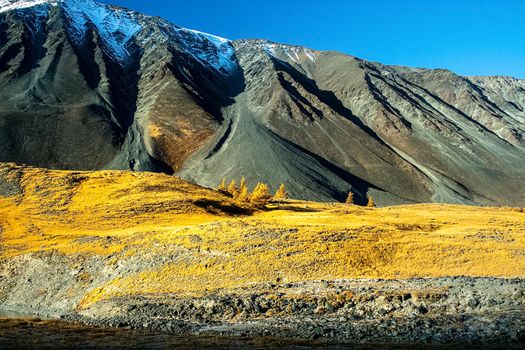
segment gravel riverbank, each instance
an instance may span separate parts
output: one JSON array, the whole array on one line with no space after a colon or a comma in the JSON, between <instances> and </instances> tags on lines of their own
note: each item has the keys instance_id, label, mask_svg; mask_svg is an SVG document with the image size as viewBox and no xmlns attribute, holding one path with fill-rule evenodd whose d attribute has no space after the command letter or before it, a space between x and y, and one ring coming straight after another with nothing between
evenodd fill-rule
<instances>
[{"instance_id":1,"label":"gravel riverbank","mask_svg":"<svg viewBox=\"0 0 525 350\"><path fill-rule=\"evenodd\" d=\"M9 308L74 322L106 327L141 329L173 334L311 339L331 342L361 344L525 344L525 281L520 279L474 278L457 277L450 278L396 280L346 280L254 285L247 289L227 291L199 297L182 297L175 295L129 296L101 301L82 311L66 310L41 310L13 305Z\"/></svg>"}]
</instances>

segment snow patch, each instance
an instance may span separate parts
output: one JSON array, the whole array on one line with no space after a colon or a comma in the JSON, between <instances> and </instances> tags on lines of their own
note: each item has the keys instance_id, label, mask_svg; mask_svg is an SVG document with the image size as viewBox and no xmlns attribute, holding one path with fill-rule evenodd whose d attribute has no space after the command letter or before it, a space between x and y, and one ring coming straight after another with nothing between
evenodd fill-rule
<instances>
[{"instance_id":1,"label":"snow patch","mask_svg":"<svg viewBox=\"0 0 525 350\"><path fill-rule=\"evenodd\" d=\"M21 11L17 14L21 20L28 24L26 27L28 30L33 32L33 35L35 35L42 30L47 19L49 10L48 6L55 3L54 1L0 1L0 13L6 11L27 9L30 8L30 10L25 11ZM9 3L9 6L4 6L5 3Z\"/></svg>"},{"instance_id":2,"label":"snow patch","mask_svg":"<svg viewBox=\"0 0 525 350\"><path fill-rule=\"evenodd\" d=\"M106 6L89 0L64 0L63 3L64 10L70 19L73 26L74 38L77 42L81 42L84 38L90 24L94 25L99 35L106 46L108 53L122 63L126 62L129 58L128 46L132 39L140 32L142 28L138 21L131 12L117 9L110 9Z\"/></svg>"},{"instance_id":3,"label":"snow patch","mask_svg":"<svg viewBox=\"0 0 525 350\"><path fill-rule=\"evenodd\" d=\"M194 30L182 28L174 28L178 36L186 51L203 64L209 65L219 72L228 75L236 71L238 64L233 46L230 40L210 34Z\"/></svg>"},{"instance_id":4,"label":"snow patch","mask_svg":"<svg viewBox=\"0 0 525 350\"><path fill-rule=\"evenodd\" d=\"M23 1L15 0L0 0L0 13L12 10L19 9L27 8L35 6L44 4L55 5L57 4L57 0L27 0Z\"/></svg>"},{"instance_id":5,"label":"snow patch","mask_svg":"<svg viewBox=\"0 0 525 350\"><path fill-rule=\"evenodd\" d=\"M263 50L268 54L274 57L279 59L278 55L284 55L290 59L293 63L299 64L304 63L302 58L304 57L308 58L311 62L316 62L316 55L314 51L307 48L300 47L281 44L269 43L263 44Z\"/></svg>"},{"instance_id":6,"label":"snow patch","mask_svg":"<svg viewBox=\"0 0 525 350\"><path fill-rule=\"evenodd\" d=\"M276 49L277 45L272 43L264 45L263 50L268 54L274 57L276 57Z\"/></svg>"},{"instance_id":7,"label":"snow patch","mask_svg":"<svg viewBox=\"0 0 525 350\"><path fill-rule=\"evenodd\" d=\"M305 53L310 60L314 62L316 62L316 57L315 53L311 50L309 49L305 49Z\"/></svg>"}]
</instances>

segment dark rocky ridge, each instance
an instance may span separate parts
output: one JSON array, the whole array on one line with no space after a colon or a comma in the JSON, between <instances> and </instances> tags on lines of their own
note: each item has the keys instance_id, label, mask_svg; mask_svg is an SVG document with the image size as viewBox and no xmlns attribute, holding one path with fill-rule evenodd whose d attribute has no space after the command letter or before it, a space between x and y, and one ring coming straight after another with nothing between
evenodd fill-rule
<instances>
[{"instance_id":1,"label":"dark rocky ridge","mask_svg":"<svg viewBox=\"0 0 525 350\"><path fill-rule=\"evenodd\" d=\"M250 184L263 180L274 186L283 181L294 197L318 200L343 200L349 190L355 191L358 203L363 203L370 194L382 205L406 202L442 202L501 205L525 205L525 190L522 184L525 173L525 81L506 77L462 77L445 70L431 70L382 65L335 52L323 52L260 40L242 40L233 43L178 27L162 20L119 8L95 4L90 1L64 0L0 12L0 160L62 169L97 169L110 168L172 172L206 186L215 186L224 176L228 179L246 176ZM105 18L90 15L101 11Z\"/></svg>"}]
</instances>

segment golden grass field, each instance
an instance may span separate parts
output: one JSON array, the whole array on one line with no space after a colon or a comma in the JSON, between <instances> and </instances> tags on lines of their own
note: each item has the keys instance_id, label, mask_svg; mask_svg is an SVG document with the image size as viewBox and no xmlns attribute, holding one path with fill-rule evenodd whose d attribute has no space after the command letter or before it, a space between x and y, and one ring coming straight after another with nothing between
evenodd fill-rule
<instances>
[{"instance_id":1,"label":"golden grass field","mask_svg":"<svg viewBox=\"0 0 525 350\"><path fill-rule=\"evenodd\" d=\"M54 251L67 255L104 256L110 264L132 257L165 256L165 262L152 268L115 279L86 293L84 305L112 296L157 293L175 293L193 295L219 290L240 288L262 282L287 282L352 278L370 278L401 279L415 277L463 276L525 277L525 211L517 208L485 208L454 205L425 204L382 208L366 208L343 204L290 201L270 204L266 210L257 210L247 205L243 207L218 192L187 183L175 177L159 174L118 171L83 172L57 171L1 165L0 179L9 185L7 193L0 197L0 261L35 252Z\"/></svg>"}]
</instances>

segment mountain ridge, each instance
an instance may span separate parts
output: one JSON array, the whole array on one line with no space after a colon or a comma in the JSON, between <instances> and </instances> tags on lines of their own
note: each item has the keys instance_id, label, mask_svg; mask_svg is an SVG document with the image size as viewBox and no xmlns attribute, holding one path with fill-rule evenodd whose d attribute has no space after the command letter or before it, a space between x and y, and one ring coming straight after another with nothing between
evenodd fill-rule
<instances>
[{"instance_id":1,"label":"mountain ridge","mask_svg":"<svg viewBox=\"0 0 525 350\"><path fill-rule=\"evenodd\" d=\"M63 0L19 9L1 12L2 4L28 4L23 1L0 1L0 37L6 38L0 46L0 98L6 102L0 113L0 160L63 169L116 169L149 170L171 173L213 188L224 176L229 180L246 176L251 185L267 180L273 188L283 181L296 198L322 200L344 200L348 191L354 191L360 204L370 195L381 205L430 201L472 204L524 205L525 193L520 184L524 176L525 80L502 77L464 77L442 69L428 69L386 65L333 51L321 51L259 39L229 40L174 25L164 20L118 7L74 0ZM36 8L41 15L32 16Z\"/></svg>"},{"instance_id":2,"label":"mountain ridge","mask_svg":"<svg viewBox=\"0 0 525 350\"><path fill-rule=\"evenodd\" d=\"M407 68L415 71L420 70L445 71L450 72L465 78L498 78L515 80L520 81L524 81L525 79L509 75L465 75L459 74L450 69L446 68L411 67L400 64L384 64L378 61L370 61L348 53L335 50L319 50L304 45L300 45L292 43L281 43L268 39L256 37L251 38L229 39L194 29L186 28L182 28L184 29L220 39L231 42L241 42L246 41L257 42L261 42L273 45L301 48L316 52L329 52L345 54L350 57L394 68ZM41 5L46 5L57 6L60 4L70 2L78 3L78 0L0 0L0 13L15 10L21 10ZM133 13L139 14L141 13L127 7L119 5L106 5L93 0L82 1L83 2L95 4L100 6L122 10ZM148 15L143 16L164 21L163 17ZM178 27L175 23L174 26Z\"/></svg>"}]
</instances>

